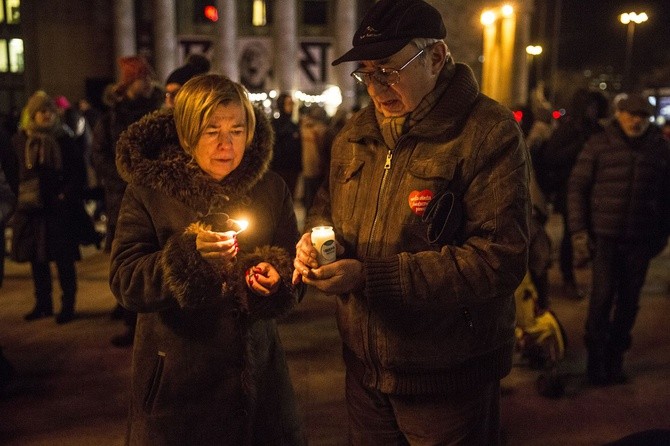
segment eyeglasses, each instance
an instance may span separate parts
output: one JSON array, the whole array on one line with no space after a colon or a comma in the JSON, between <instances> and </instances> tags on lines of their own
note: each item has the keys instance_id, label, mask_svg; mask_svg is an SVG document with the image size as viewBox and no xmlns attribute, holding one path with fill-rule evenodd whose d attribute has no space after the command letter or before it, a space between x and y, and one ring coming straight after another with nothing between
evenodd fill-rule
<instances>
[{"instance_id":1,"label":"eyeglasses","mask_svg":"<svg viewBox=\"0 0 670 446\"><path fill-rule=\"evenodd\" d=\"M400 78L400 72L404 69L424 52L426 48L422 49L398 69L388 68L383 67L374 69L376 70L370 72L359 70L352 72L351 75L357 82L367 87L374 81L383 86L388 87L392 86L399 82Z\"/></svg>"}]
</instances>

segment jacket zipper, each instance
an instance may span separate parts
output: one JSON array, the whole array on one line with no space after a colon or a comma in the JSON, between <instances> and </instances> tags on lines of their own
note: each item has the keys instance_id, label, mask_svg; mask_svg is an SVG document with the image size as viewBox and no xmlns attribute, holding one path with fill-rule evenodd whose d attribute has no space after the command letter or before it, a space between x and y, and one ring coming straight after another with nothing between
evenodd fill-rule
<instances>
[{"instance_id":1,"label":"jacket zipper","mask_svg":"<svg viewBox=\"0 0 670 446\"><path fill-rule=\"evenodd\" d=\"M380 378L380 360L375 348L376 340L376 328L372 317L368 317L368 347L371 364L374 370L374 375L372 385L374 388L378 385ZM388 149L384 166L384 170L377 197L375 214L371 228L369 240L373 240L373 235L375 232L378 220L377 218L380 201L386 186L386 180L391 168L391 163L393 155L393 149ZM367 254L370 255L370 244L368 244Z\"/></svg>"}]
</instances>

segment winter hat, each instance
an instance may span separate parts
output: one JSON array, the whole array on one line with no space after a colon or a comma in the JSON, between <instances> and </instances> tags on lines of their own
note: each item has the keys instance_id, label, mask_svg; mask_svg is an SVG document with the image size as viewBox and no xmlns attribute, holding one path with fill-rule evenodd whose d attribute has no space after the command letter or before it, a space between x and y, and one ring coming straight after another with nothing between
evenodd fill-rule
<instances>
[{"instance_id":1,"label":"winter hat","mask_svg":"<svg viewBox=\"0 0 670 446\"><path fill-rule=\"evenodd\" d=\"M69 101L65 96L62 95L58 96L54 99L55 106L62 110L66 110L70 108L71 107L71 103Z\"/></svg>"},{"instance_id":2,"label":"winter hat","mask_svg":"<svg viewBox=\"0 0 670 446\"><path fill-rule=\"evenodd\" d=\"M190 54L187 59L186 64L174 70L166 79L166 85L173 83L181 85L185 84L189 80L197 75L207 73L210 69L210 61L205 56L198 54Z\"/></svg>"},{"instance_id":3,"label":"winter hat","mask_svg":"<svg viewBox=\"0 0 670 446\"><path fill-rule=\"evenodd\" d=\"M38 90L30 97L25 107L26 114L28 118L32 120L37 112L41 110L47 109L56 112L56 105L53 100L46 92L42 90Z\"/></svg>"},{"instance_id":4,"label":"winter hat","mask_svg":"<svg viewBox=\"0 0 670 446\"><path fill-rule=\"evenodd\" d=\"M140 56L129 56L125 57L118 58L118 63L120 74L119 86L127 86L131 84L136 80L145 78L149 76L153 77L153 70L146 60Z\"/></svg>"},{"instance_id":5,"label":"winter hat","mask_svg":"<svg viewBox=\"0 0 670 446\"><path fill-rule=\"evenodd\" d=\"M352 40L353 48L339 58L332 62L332 66L346 61L375 60L386 58L398 52L414 38L425 38L442 39L446 37L446 30L440 12L432 6L421 0L381 0L373 5L363 19Z\"/></svg>"},{"instance_id":6,"label":"winter hat","mask_svg":"<svg viewBox=\"0 0 670 446\"><path fill-rule=\"evenodd\" d=\"M632 114L637 114L647 116L652 116L654 112L653 106L642 96L638 94L628 94L628 95L620 99L616 104L617 109L621 111L626 111Z\"/></svg>"}]
</instances>

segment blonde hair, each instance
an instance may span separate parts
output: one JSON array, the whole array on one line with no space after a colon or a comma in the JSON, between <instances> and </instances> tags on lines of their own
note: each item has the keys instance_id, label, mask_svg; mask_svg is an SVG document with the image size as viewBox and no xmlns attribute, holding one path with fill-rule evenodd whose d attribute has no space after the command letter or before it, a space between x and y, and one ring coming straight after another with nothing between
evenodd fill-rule
<instances>
[{"instance_id":1,"label":"blonde hair","mask_svg":"<svg viewBox=\"0 0 670 446\"><path fill-rule=\"evenodd\" d=\"M248 147L253 139L256 120L253 106L244 87L224 76L216 74L203 74L195 77L186 82L179 90L175 98L175 104L173 113L178 137L181 145L187 153L192 154L213 113L219 105L238 104L243 107L246 117L246 143Z\"/></svg>"}]
</instances>

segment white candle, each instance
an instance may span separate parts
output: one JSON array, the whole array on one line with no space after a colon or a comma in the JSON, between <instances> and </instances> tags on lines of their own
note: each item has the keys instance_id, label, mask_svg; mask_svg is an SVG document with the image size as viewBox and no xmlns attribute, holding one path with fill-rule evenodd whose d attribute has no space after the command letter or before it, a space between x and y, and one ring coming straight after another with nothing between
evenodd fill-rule
<instances>
[{"instance_id":1,"label":"white candle","mask_svg":"<svg viewBox=\"0 0 670 446\"><path fill-rule=\"evenodd\" d=\"M332 226L318 226L311 229L311 239L313 247L317 250L318 254L317 258L319 265L325 265L331 263L336 260L336 249L334 232Z\"/></svg>"}]
</instances>

